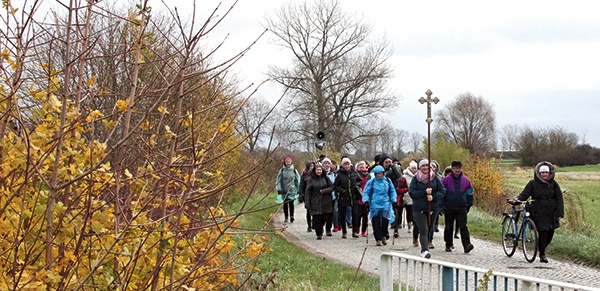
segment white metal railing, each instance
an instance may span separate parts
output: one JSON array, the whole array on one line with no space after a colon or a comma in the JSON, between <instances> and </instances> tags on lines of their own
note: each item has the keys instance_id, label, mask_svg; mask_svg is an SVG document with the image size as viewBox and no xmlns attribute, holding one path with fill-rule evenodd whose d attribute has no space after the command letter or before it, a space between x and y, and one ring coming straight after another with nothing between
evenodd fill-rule
<instances>
[{"instance_id":1,"label":"white metal railing","mask_svg":"<svg viewBox=\"0 0 600 291\"><path fill-rule=\"evenodd\" d=\"M600 289L567 283L499 272L452 263L422 258L397 252L384 252L381 257L379 270L380 274L380 290L392 291L395 283L400 290L442 290L446 291L461 290L492 290L572 290L583 291ZM397 258L397 264L393 263Z\"/></svg>"}]
</instances>

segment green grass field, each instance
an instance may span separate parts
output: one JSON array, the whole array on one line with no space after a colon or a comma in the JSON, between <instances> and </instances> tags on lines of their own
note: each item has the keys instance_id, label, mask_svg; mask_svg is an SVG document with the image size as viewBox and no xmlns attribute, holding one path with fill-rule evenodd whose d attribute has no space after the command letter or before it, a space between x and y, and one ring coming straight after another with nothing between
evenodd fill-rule
<instances>
[{"instance_id":1,"label":"green grass field","mask_svg":"<svg viewBox=\"0 0 600 291\"><path fill-rule=\"evenodd\" d=\"M598 267L600 266L600 236L598 232L600 228L600 165L581 166L557 168L556 179L564 193L566 217L561 222L561 228L556 231L554 239L548 249L548 254L567 260L582 262L588 265ZM501 215L494 216L476 211L469 215L469 227L473 235L481 238L499 241L501 236L500 231ZM522 168L517 166L515 162L502 163L502 174L511 190L511 194L518 195L522 190L526 183L533 178L533 168ZM572 205L577 209L573 209Z\"/></svg>"}]
</instances>

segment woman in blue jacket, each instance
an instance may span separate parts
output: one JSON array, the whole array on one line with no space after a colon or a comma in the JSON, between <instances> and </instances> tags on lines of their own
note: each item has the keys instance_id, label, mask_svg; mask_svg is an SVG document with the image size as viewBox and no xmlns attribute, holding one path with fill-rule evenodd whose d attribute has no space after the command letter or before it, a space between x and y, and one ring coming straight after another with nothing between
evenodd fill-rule
<instances>
[{"instance_id":1,"label":"woman in blue jacket","mask_svg":"<svg viewBox=\"0 0 600 291\"><path fill-rule=\"evenodd\" d=\"M363 202L367 205L370 210L370 218L372 222L373 231L377 246L386 245L386 241L389 237L388 228L389 223L395 220L392 204L396 202L396 192L392 182L389 178L384 177L384 168L378 164L373 170L375 177L367 181L362 197Z\"/></svg>"}]
</instances>

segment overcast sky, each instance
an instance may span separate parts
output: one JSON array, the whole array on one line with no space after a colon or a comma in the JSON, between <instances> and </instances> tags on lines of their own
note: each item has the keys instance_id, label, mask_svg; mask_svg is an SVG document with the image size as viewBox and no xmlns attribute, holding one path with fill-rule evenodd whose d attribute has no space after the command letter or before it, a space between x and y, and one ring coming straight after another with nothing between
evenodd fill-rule
<instances>
[{"instance_id":1,"label":"overcast sky","mask_svg":"<svg viewBox=\"0 0 600 291\"><path fill-rule=\"evenodd\" d=\"M426 136L426 106L417 102L429 88L441 101L433 107L434 124L436 111L465 91L483 97L494 105L498 132L503 126L511 124L536 128L548 128L559 126L578 135L593 146L600 147L600 18L600 3L595 1L430 1L340 0L346 12L357 15L374 27L374 38L384 36L390 41L394 54L388 63L394 68L394 78L389 82L390 88L400 100L400 105L389 118L395 126L411 132L417 131ZM219 41L226 32L230 35L222 52L236 52L249 44L264 30L260 23L266 14L272 13L288 1L262 0L239 0L235 8L209 40ZM234 67L244 85L263 82L269 65L289 63L286 51L270 43L268 34ZM264 86L256 94L274 101L282 91L279 87ZM198 2L200 14L205 15L215 9L220 1L205 0ZM218 15L222 16L234 1L222 0ZM168 5L184 7L189 0L179 2L170 0ZM190 11L188 6L182 13Z\"/></svg>"}]
</instances>

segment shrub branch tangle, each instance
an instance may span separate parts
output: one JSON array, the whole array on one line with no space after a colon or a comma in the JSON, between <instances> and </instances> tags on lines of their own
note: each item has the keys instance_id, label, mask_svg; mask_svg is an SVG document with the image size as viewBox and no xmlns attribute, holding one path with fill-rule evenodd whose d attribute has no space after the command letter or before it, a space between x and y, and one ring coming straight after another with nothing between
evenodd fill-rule
<instances>
[{"instance_id":1,"label":"shrub branch tangle","mask_svg":"<svg viewBox=\"0 0 600 291\"><path fill-rule=\"evenodd\" d=\"M233 57L226 63L211 65L206 57L217 53L197 46L216 25L208 20L197 28L195 18L189 26L181 23L178 15L155 19L147 2L141 2L130 9L107 9L112 3L87 2L82 6L64 6L53 23L40 22L36 14L42 2L36 2L25 11L10 6L10 2L3 2L1 49L0 112L0 290L44 288L59 290L105 289L154 290L190 288L220 289L243 284L251 275L256 258L268 248L260 231L249 231L235 241L237 218L254 207L246 204L232 217L220 208L224 195L255 187L250 183L261 169L257 167L233 168L230 164L247 162L243 149L244 140L234 134L234 122L239 111L237 102L246 102L227 80L226 71L242 54ZM123 15L113 11L127 11Z\"/></svg>"}]
</instances>

